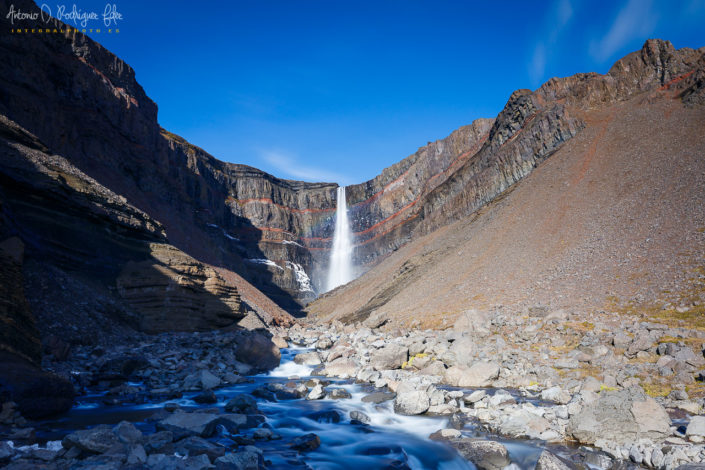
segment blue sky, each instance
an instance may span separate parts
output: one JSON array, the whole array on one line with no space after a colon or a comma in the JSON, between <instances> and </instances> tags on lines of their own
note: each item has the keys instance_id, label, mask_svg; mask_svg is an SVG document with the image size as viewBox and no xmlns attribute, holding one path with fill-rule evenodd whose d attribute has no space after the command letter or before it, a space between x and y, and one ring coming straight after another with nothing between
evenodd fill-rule
<instances>
[{"instance_id":1,"label":"blue sky","mask_svg":"<svg viewBox=\"0 0 705 470\"><path fill-rule=\"evenodd\" d=\"M676 47L705 47L705 0L662 1L638 0L603 2L584 0L559 0L546 3L395 0L358 1L326 0L256 0L225 2L144 1L114 1L123 16L119 35L100 34L92 36L129 63L149 96L158 103L160 124L223 160L251 165L285 178L353 184L364 181L425 145L480 117L493 117L501 110L513 89L537 87L548 78L593 70L604 74L615 60L640 47L647 37L670 39ZM76 0L78 7L102 11L105 1Z\"/></svg>"}]
</instances>

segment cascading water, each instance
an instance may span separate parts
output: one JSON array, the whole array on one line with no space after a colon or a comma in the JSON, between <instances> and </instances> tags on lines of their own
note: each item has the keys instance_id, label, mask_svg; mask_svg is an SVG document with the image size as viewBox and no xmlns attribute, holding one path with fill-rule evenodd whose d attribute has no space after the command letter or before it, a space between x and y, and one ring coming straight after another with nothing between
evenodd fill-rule
<instances>
[{"instance_id":1,"label":"cascading water","mask_svg":"<svg viewBox=\"0 0 705 470\"><path fill-rule=\"evenodd\" d=\"M352 232L348 217L347 210L345 186L337 187L337 196L336 219L333 242L333 247L331 252L328 275L327 290L331 290L338 286L347 283L353 279L352 257L353 252Z\"/></svg>"}]
</instances>

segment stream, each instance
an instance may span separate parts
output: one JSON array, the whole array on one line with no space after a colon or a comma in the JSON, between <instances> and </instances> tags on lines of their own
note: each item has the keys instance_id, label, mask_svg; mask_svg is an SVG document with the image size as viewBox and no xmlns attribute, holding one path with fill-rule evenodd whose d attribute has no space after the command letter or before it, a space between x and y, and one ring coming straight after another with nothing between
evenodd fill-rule
<instances>
[{"instance_id":1,"label":"stream","mask_svg":"<svg viewBox=\"0 0 705 470\"><path fill-rule=\"evenodd\" d=\"M355 384L352 380L315 377L328 384L327 389L345 388L352 398L315 400L297 399L274 401L257 398L257 404L266 421L262 426L270 428L281 439L257 440L254 445L263 450L267 467L274 469L304 468L321 469L434 469L443 470L476 468L447 443L428 439L431 433L448 427L449 416L406 416L393 413L393 399L377 404L362 401L363 397L378 390L367 384ZM312 378L313 367L295 364L294 355L311 349L292 347L281 350L282 356L280 366L268 373L248 377L247 382L216 390L217 404L199 405L193 399L199 392L186 393L181 399L149 403L109 406L103 405L104 393L82 395L69 413L55 420L40 422L36 428L37 436L50 448L57 448L66 434L100 424L116 424L124 420L132 422L145 434L155 433L155 421L149 418L167 403L177 403L185 410L203 409L217 407L222 410L226 402L236 394L249 393L267 383L286 383L296 376L303 381ZM509 440L487 435L470 423L460 430L465 437L487 437L503 443L508 449L513 469L533 469L544 446L541 441ZM289 444L294 438L309 433L314 433L320 437L321 445L316 450L300 453L290 448ZM235 447L235 438L222 429L210 441L228 447ZM351 411L363 412L370 420L366 425L349 417ZM557 449L564 456L569 449Z\"/></svg>"}]
</instances>

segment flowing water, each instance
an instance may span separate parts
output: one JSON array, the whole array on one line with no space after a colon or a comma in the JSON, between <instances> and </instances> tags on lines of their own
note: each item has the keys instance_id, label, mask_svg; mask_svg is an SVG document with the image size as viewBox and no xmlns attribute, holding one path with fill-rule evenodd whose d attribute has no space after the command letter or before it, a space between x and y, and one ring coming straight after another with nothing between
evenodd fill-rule
<instances>
[{"instance_id":1,"label":"flowing water","mask_svg":"<svg viewBox=\"0 0 705 470\"><path fill-rule=\"evenodd\" d=\"M331 290L352 280L354 276L352 263L353 245L353 237L348 215L345 187L341 186L337 188L337 194L336 221L333 242L333 247L331 252L327 284L327 290Z\"/></svg>"},{"instance_id":2,"label":"flowing water","mask_svg":"<svg viewBox=\"0 0 705 470\"><path fill-rule=\"evenodd\" d=\"M428 439L429 434L447 427L448 418L440 416L404 416L393 413L393 400L377 404L362 402L362 397L376 390L370 385L355 384L350 380L319 378L330 382L327 388L345 388L353 397L348 399L327 399L311 401L303 399L272 401L258 399L258 407L266 419L264 426L270 427L281 439L266 441L257 441L272 469L308 468L319 469L415 469L475 469L474 465L468 462L447 444ZM167 402L157 402L128 405L106 406L102 403L105 393L96 393L82 396L78 405L60 419L42 423L36 428L39 436L50 447L60 445L58 441L68 433L100 424L116 424L123 420L131 421L145 433L155 432L155 423L148 418ZM310 349L294 348L282 349L281 365L269 373L249 377L248 382L217 390L218 403L211 405L199 405L192 400L198 393L188 393L178 400L168 400L186 409L222 407L234 395L250 392L269 383L287 383L293 375L305 380L311 376L314 368L296 364L293 360L294 355ZM533 469L543 446L540 442L520 440L505 440L492 438L503 442L509 451L514 469ZM314 451L299 454L288 446L291 440L306 433L314 433L320 437L321 446ZM350 420L350 411L363 411L371 420L367 426ZM471 423L461 430L466 437L485 437L488 436ZM221 429L221 434L210 440L230 447L233 442L225 431Z\"/></svg>"}]
</instances>

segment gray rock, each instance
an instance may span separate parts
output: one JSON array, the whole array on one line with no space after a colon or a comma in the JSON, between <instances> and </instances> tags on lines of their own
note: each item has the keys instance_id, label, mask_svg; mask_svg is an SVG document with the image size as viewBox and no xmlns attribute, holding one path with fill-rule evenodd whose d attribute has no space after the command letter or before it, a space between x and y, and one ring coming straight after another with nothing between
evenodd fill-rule
<instances>
[{"instance_id":1,"label":"gray rock","mask_svg":"<svg viewBox=\"0 0 705 470\"><path fill-rule=\"evenodd\" d=\"M371 418L369 416L362 412L353 410L349 414L351 420L354 420L367 424L371 422Z\"/></svg>"},{"instance_id":2,"label":"gray rock","mask_svg":"<svg viewBox=\"0 0 705 470\"><path fill-rule=\"evenodd\" d=\"M218 458L214 462L216 470L258 470L263 464L263 459L261 453L256 451L249 446L245 450L238 452L230 453Z\"/></svg>"},{"instance_id":3,"label":"gray rock","mask_svg":"<svg viewBox=\"0 0 705 470\"><path fill-rule=\"evenodd\" d=\"M328 394L328 398L335 399L347 399L351 398L351 395L346 389L342 388L332 388L334 389L330 389Z\"/></svg>"},{"instance_id":4,"label":"gray rock","mask_svg":"<svg viewBox=\"0 0 705 470\"><path fill-rule=\"evenodd\" d=\"M230 413L235 412L247 414L255 413L257 410L257 403L254 397L248 394L240 394L233 397L226 403L225 407L225 411Z\"/></svg>"},{"instance_id":5,"label":"gray rock","mask_svg":"<svg viewBox=\"0 0 705 470\"><path fill-rule=\"evenodd\" d=\"M13 449L8 443L4 441L0 441L0 462L5 462L11 459L14 454L14 450Z\"/></svg>"},{"instance_id":6,"label":"gray rock","mask_svg":"<svg viewBox=\"0 0 705 470\"><path fill-rule=\"evenodd\" d=\"M324 398L326 393L323 388L324 387L320 384L316 384L310 391L306 397L307 400L317 400L322 399Z\"/></svg>"},{"instance_id":7,"label":"gray rock","mask_svg":"<svg viewBox=\"0 0 705 470\"><path fill-rule=\"evenodd\" d=\"M511 413L508 418L503 421L499 427L501 434L517 438L524 437L532 438L536 439L540 438L541 434L550 429L550 424L547 420L528 411L523 409L519 409Z\"/></svg>"},{"instance_id":8,"label":"gray rock","mask_svg":"<svg viewBox=\"0 0 705 470\"><path fill-rule=\"evenodd\" d=\"M143 433L138 429L131 423L126 421L122 421L112 429L114 433L122 443L128 444L141 443L143 438Z\"/></svg>"},{"instance_id":9,"label":"gray rock","mask_svg":"<svg viewBox=\"0 0 705 470\"><path fill-rule=\"evenodd\" d=\"M600 393L598 400L583 407L579 413L571 416L567 429L567 434L571 435L580 442L586 444L593 444L597 439L601 439L619 444L630 443L642 438L657 440L670 436L670 419L664 408L651 398L645 395L642 389L636 386L619 391L604 391Z\"/></svg>"},{"instance_id":10,"label":"gray rock","mask_svg":"<svg viewBox=\"0 0 705 470\"><path fill-rule=\"evenodd\" d=\"M375 392L365 396L361 400L362 402L378 404L394 399L396 396L396 394L391 392Z\"/></svg>"},{"instance_id":11,"label":"gray rock","mask_svg":"<svg viewBox=\"0 0 705 470\"><path fill-rule=\"evenodd\" d=\"M126 461L128 464L133 465L144 464L147 460L147 454L144 448L140 443L131 448Z\"/></svg>"},{"instance_id":12,"label":"gray rock","mask_svg":"<svg viewBox=\"0 0 705 470\"><path fill-rule=\"evenodd\" d=\"M396 394L394 406L394 411L397 413L407 415L416 415L424 413L429 409L430 403L430 398L426 392L418 390L414 390Z\"/></svg>"},{"instance_id":13,"label":"gray rock","mask_svg":"<svg viewBox=\"0 0 705 470\"><path fill-rule=\"evenodd\" d=\"M543 450L540 456L536 465L535 470L570 470L570 467L564 463L561 459L547 450Z\"/></svg>"},{"instance_id":14,"label":"gray rock","mask_svg":"<svg viewBox=\"0 0 705 470\"><path fill-rule=\"evenodd\" d=\"M499 364L493 362L489 362L481 361L474 364L470 367L458 366L450 367L445 371L444 380L448 385L463 387L483 387L491 385L492 381L498 378L500 370Z\"/></svg>"},{"instance_id":15,"label":"gray rock","mask_svg":"<svg viewBox=\"0 0 705 470\"><path fill-rule=\"evenodd\" d=\"M62 441L62 446L67 449L77 447L84 451L92 453L105 453L120 441L113 431L111 426L107 425L100 425L90 429L77 431L66 436Z\"/></svg>"},{"instance_id":16,"label":"gray rock","mask_svg":"<svg viewBox=\"0 0 705 470\"><path fill-rule=\"evenodd\" d=\"M705 437L705 416L693 416L690 421L687 427L686 432L686 436L691 437L689 436L694 436Z\"/></svg>"},{"instance_id":17,"label":"gray rock","mask_svg":"<svg viewBox=\"0 0 705 470\"><path fill-rule=\"evenodd\" d=\"M309 433L302 436L299 436L292 440L290 444L290 447L296 450L304 452L314 450L320 447L320 437L313 433Z\"/></svg>"},{"instance_id":18,"label":"gray rock","mask_svg":"<svg viewBox=\"0 0 705 470\"><path fill-rule=\"evenodd\" d=\"M399 369L408 359L408 348L402 346L394 343L392 343L372 353L370 357L370 365L376 370L388 370Z\"/></svg>"},{"instance_id":19,"label":"gray rock","mask_svg":"<svg viewBox=\"0 0 705 470\"><path fill-rule=\"evenodd\" d=\"M444 376L446 368L443 362L435 360L434 361L430 361L428 365L420 370L418 374L427 375L434 375L442 377Z\"/></svg>"},{"instance_id":20,"label":"gray rock","mask_svg":"<svg viewBox=\"0 0 705 470\"><path fill-rule=\"evenodd\" d=\"M333 346L333 342L328 338L326 337L322 337L316 344L316 348L320 349L321 350L326 350L332 347Z\"/></svg>"},{"instance_id":21,"label":"gray rock","mask_svg":"<svg viewBox=\"0 0 705 470\"><path fill-rule=\"evenodd\" d=\"M327 363L322 375L331 376L335 376L343 378L356 376L359 367L353 359L341 357L331 362Z\"/></svg>"},{"instance_id":22,"label":"gray rock","mask_svg":"<svg viewBox=\"0 0 705 470\"><path fill-rule=\"evenodd\" d=\"M481 470L501 470L505 467L510 464L510 461L506 447L500 443L493 441L482 439L474 439L466 438L464 439L456 439L448 441L451 445L457 449L461 455L474 464Z\"/></svg>"},{"instance_id":23,"label":"gray rock","mask_svg":"<svg viewBox=\"0 0 705 470\"><path fill-rule=\"evenodd\" d=\"M483 399L487 394L485 390L476 390L471 393L470 394L463 397L463 400L467 403L473 404Z\"/></svg>"},{"instance_id":24,"label":"gray rock","mask_svg":"<svg viewBox=\"0 0 705 470\"><path fill-rule=\"evenodd\" d=\"M205 370L201 370L189 375L184 380L184 388L187 390L209 390L217 387L221 384L221 380L209 371Z\"/></svg>"},{"instance_id":25,"label":"gray rock","mask_svg":"<svg viewBox=\"0 0 705 470\"><path fill-rule=\"evenodd\" d=\"M322 363L319 353L315 351L310 352L297 354L294 358L295 363L303 365L314 366L318 365Z\"/></svg>"},{"instance_id":26,"label":"gray rock","mask_svg":"<svg viewBox=\"0 0 705 470\"><path fill-rule=\"evenodd\" d=\"M567 404L572 399L571 394L557 386L548 389L546 389L541 392L541 399L555 402L559 404Z\"/></svg>"},{"instance_id":27,"label":"gray rock","mask_svg":"<svg viewBox=\"0 0 705 470\"><path fill-rule=\"evenodd\" d=\"M210 413L195 412L191 413L179 412L175 412L166 418L160 421L156 425L157 429L172 432L176 440L190 436L194 436L209 437L215 427L210 425L219 419L219 415Z\"/></svg>"},{"instance_id":28,"label":"gray rock","mask_svg":"<svg viewBox=\"0 0 705 470\"><path fill-rule=\"evenodd\" d=\"M469 336L463 336L453 342L449 350L452 355L453 360L447 364L455 366L459 365L469 367L472 365L475 354L475 343Z\"/></svg>"}]
</instances>

